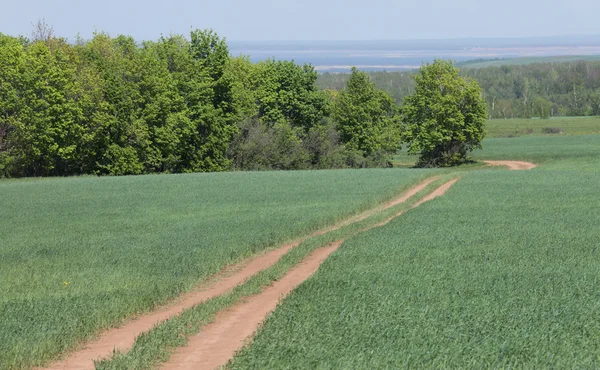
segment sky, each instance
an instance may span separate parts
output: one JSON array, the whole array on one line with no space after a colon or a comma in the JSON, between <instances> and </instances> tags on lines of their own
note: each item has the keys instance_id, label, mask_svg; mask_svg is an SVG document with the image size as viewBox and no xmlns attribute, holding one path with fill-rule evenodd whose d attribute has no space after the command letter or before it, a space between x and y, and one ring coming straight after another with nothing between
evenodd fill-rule
<instances>
[{"instance_id":1,"label":"sky","mask_svg":"<svg viewBox=\"0 0 600 370\"><path fill-rule=\"evenodd\" d=\"M158 38L162 34L188 34L191 28L213 28L220 36L233 40L389 40L416 39L444 39L478 37L518 37L572 35L600 35L600 0L292 0L104 0L100 1L78 0L31 0L25 1L3 0L0 9L0 32L11 35L31 35L33 22L43 18L54 28L55 34L73 40L77 34L89 39L95 30L104 31L112 35L125 34L141 40Z\"/></svg>"}]
</instances>

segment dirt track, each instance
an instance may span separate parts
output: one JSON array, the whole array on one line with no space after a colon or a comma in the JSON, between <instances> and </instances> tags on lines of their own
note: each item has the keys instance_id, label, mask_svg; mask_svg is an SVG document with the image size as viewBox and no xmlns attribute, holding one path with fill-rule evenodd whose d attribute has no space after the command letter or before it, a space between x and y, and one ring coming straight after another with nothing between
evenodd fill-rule
<instances>
[{"instance_id":1,"label":"dirt track","mask_svg":"<svg viewBox=\"0 0 600 370\"><path fill-rule=\"evenodd\" d=\"M494 166L505 166L509 168L509 170L529 170L534 168L538 166L534 163L522 161L483 161L489 165Z\"/></svg>"},{"instance_id":2,"label":"dirt track","mask_svg":"<svg viewBox=\"0 0 600 370\"><path fill-rule=\"evenodd\" d=\"M374 209L366 211L335 225L316 232L306 237L301 238L252 259L230 267L209 279L195 291L182 295L170 304L155 311L141 316L128 322L121 327L108 330L102 333L96 340L86 343L83 348L74 352L65 358L39 370L75 370L94 369L93 361L110 356L115 349L126 351L132 347L138 335L151 329L154 325L178 314L184 310L218 296L226 293L242 283L255 274L273 265L290 250L297 246L309 237L318 236L362 220L375 213L406 201L438 178L434 177L426 180L385 204Z\"/></svg>"},{"instance_id":3,"label":"dirt track","mask_svg":"<svg viewBox=\"0 0 600 370\"><path fill-rule=\"evenodd\" d=\"M226 364L236 351L242 347L246 338L250 337L264 320L267 315L275 309L279 301L288 294L297 286L313 274L324 260L339 247L342 241L338 241L330 245L316 250L291 270L282 278L263 290L260 294L251 297L243 303L227 309L219 314L214 322L203 328L199 334L191 338L187 347L183 347L173 355L163 369L213 369Z\"/></svg>"},{"instance_id":4,"label":"dirt track","mask_svg":"<svg viewBox=\"0 0 600 370\"><path fill-rule=\"evenodd\" d=\"M298 265L290 270L284 277L265 289L259 294L251 297L246 301L220 313L214 322L203 328L199 334L191 338L187 346L179 349L162 368L166 370L201 369L215 369L226 364L253 334L270 312L275 309L279 301L292 291L296 287L311 276L319 267L322 262L342 244L343 239L328 246L316 250ZM447 182L416 203L413 208L421 204L444 194L458 179L454 179ZM401 212L381 223L362 230L365 231L375 227L382 226L403 213Z\"/></svg>"},{"instance_id":5,"label":"dirt track","mask_svg":"<svg viewBox=\"0 0 600 370\"><path fill-rule=\"evenodd\" d=\"M218 275L211 278L214 283L182 296L170 305L163 308L130 321L122 327L105 331L97 340L87 343L83 349L75 352L64 360L55 363L44 369L71 369L75 370L82 369L94 369L93 361L111 355L114 349L127 350L132 347L138 335L151 329L157 323L177 315L184 310L212 298L226 293L258 272L274 264L291 249L302 241L296 241L254 258L249 263L235 265L230 267Z\"/></svg>"}]
</instances>

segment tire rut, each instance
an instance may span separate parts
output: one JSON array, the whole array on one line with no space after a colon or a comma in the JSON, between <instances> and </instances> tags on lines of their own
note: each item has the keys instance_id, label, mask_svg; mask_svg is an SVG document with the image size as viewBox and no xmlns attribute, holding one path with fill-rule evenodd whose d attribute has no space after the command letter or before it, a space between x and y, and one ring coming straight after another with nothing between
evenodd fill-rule
<instances>
[{"instance_id":1,"label":"tire rut","mask_svg":"<svg viewBox=\"0 0 600 370\"><path fill-rule=\"evenodd\" d=\"M250 297L245 301L220 312L214 321L203 328L200 333L192 337L186 346L177 350L167 363L160 368L164 370L212 369L223 366L249 341L265 319L291 291L314 274L331 253L335 252L346 239L335 242L314 251L300 263L294 267L281 279L275 282L260 293ZM445 183L423 198L410 208L414 208L425 202L443 195L459 178L456 178ZM405 212L401 212L380 223L361 230L363 232L379 226L383 226Z\"/></svg>"}]
</instances>

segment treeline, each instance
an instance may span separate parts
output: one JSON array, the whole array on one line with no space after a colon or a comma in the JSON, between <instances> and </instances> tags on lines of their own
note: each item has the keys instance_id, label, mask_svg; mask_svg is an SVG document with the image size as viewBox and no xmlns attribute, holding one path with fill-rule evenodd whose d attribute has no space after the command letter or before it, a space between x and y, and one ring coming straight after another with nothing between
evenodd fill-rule
<instances>
[{"instance_id":1,"label":"treeline","mask_svg":"<svg viewBox=\"0 0 600 370\"><path fill-rule=\"evenodd\" d=\"M376 89L366 74L355 71L346 88L338 92L321 91L316 85L317 73L311 66L301 66L285 61L267 61L255 64L243 57L231 57L226 41L209 30L193 30L188 38L176 35L139 43L129 36L112 37L100 32L90 40L78 40L73 43L52 35L51 29L39 26L33 39L0 35L0 177L43 176L63 176L85 174L113 175L236 170L332 168L381 166L400 145L400 125L399 108L387 94Z\"/></svg>"},{"instance_id":2,"label":"treeline","mask_svg":"<svg viewBox=\"0 0 600 370\"><path fill-rule=\"evenodd\" d=\"M554 116L573 116L600 115L600 61L578 61L577 62L543 63L524 65L510 65L498 67L472 68L461 68L461 75L475 79L483 89L487 104L489 118L530 118L535 117L548 118ZM397 103L402 103L405 97L414 93L414 72L371 72L369 75L378 88L382 89L391 95ZM342 88L348 78L347 74L326 73L319 76L318 82L319 88L336 90Z\"/></svg>"}]
</instances>

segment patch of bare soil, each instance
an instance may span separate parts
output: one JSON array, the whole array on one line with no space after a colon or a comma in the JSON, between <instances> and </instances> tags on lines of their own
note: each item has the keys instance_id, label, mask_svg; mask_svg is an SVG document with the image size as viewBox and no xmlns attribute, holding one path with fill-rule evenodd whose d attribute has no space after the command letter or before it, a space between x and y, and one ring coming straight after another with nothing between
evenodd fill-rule
<instances>
[{"instance_id":1,"label":"patch of bare soil","mask_svg":"<svg viewBox=\"0 0 600 370\"><path fill-rule=\"evenodd\" d=\"M534 168L538 166L537 165L533 163L524 161L483 161L489 165L494 166L505 166L509 168L509 170L529 170Z\"/></svg>"}]
</instances>

